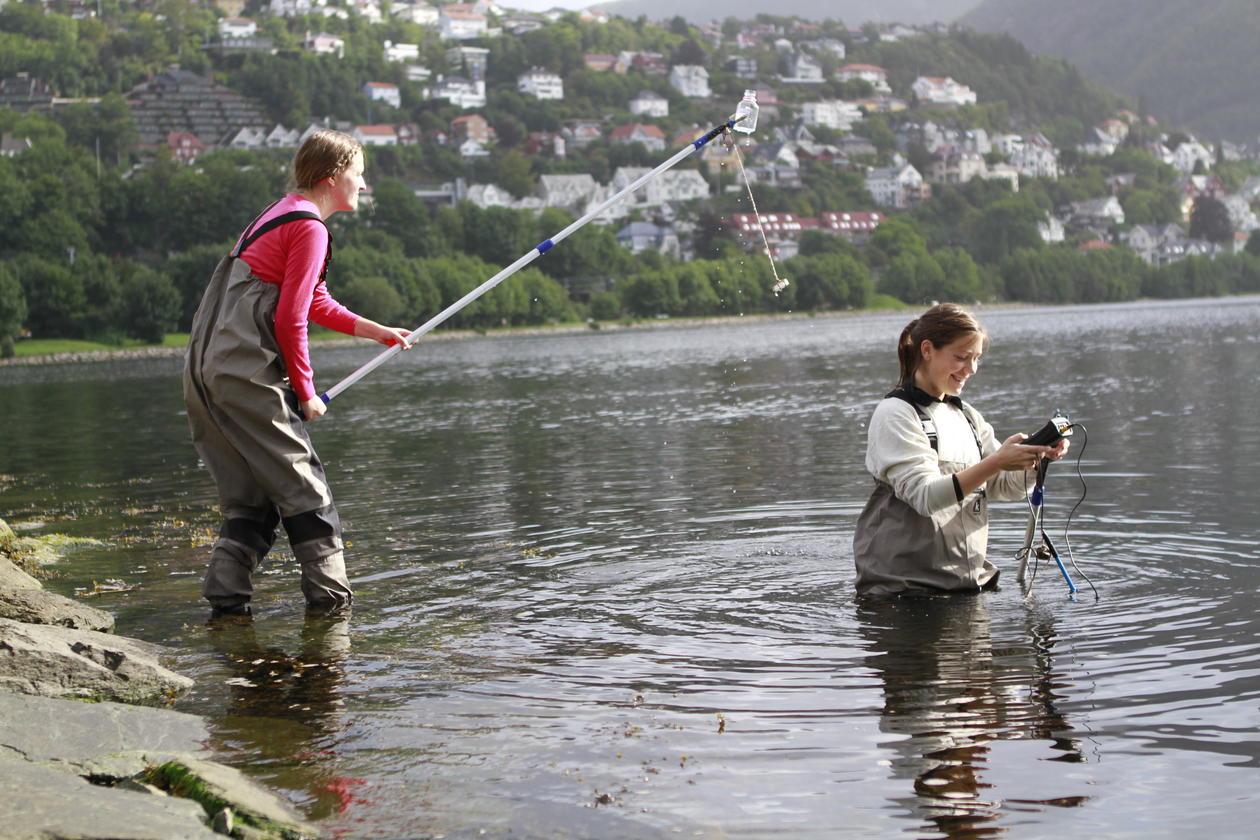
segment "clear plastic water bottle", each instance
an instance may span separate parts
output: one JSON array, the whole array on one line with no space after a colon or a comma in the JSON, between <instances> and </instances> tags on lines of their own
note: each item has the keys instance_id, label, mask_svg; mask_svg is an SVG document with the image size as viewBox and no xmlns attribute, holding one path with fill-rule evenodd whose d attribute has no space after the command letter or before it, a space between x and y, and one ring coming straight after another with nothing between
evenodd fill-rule
<instances>
[{"instance_id":1,"label":"clear plastic water bottle","mask_svg":"<svg viewBox=\"0 0 1260 840\"><path fill-rule=\"evenodd\" d=\"M756 91L752 89L746 89L734 115L735 119L746 115L745 119L734 123L733 130L747 134L755 132L759 112L759 108L756 98Z\"/></svg>"}]
</instances>

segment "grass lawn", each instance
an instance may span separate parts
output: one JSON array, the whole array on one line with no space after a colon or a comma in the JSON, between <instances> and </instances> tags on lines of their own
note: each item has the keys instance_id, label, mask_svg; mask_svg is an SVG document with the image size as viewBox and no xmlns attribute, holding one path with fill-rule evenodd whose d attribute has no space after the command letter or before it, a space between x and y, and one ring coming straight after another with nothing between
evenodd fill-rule
<instances>
[{"instance_id":1,"label":"grass lawn","mask_svg":"<svg viewBox=\"0 0 1260 840\"><path fill-rule=\"evenodd\" d=\"M26 339L15 342L15 356L24 357L68 353L78 353L132 349L154 346L137 340L128 339L120 343L109 343L72 339ZM168 334L160 346L169 347L183 347L187 342L188 336L185 332Z\"/></svg>"},{"instance_id":2,"label":"grass lawn","mask_svg":"<svg viewBox=\"0 0 1260 840\"><path fill-rule=\"evenodd\" d=\"M879 293L872 293L868 300L865 309L872 310L897 309L906 309L911 308L911 306L890 295Z\"/></svg>"}]
</instances>

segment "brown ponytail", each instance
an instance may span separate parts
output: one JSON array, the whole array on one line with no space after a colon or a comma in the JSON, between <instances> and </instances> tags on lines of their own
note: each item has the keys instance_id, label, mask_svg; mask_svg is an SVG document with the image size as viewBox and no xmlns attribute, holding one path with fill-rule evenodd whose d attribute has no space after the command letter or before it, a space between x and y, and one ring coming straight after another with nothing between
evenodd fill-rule
<instances>
[{"instance_id":1,"label":"brown ponytail","mask_svg":"<svg viewBox=\"0 0 1260 840\"><path fill-rule=\"evenodd\" d=\"M923 340L929 340L935 348L943 347L969 334L981 336L987 348L988 338L984 329L972 315L961 307L952 303L942 303L933 307L918 318L910 322L902 331L898 339L897 352L900 370L899 385L912 380L919 364L922 360L921 348Z\"/></svg>"}]
</instances>

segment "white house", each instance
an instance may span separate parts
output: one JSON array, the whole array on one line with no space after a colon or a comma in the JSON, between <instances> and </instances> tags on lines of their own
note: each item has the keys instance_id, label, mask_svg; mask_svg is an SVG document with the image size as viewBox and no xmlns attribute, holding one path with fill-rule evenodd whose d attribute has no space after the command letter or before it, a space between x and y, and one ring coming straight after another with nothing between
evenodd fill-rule
<instances>
[{"instance_id":1,"label":"white house","mask_svg":"<svg viewBox=\"0 0 1260 840\"><path fill-rule=\"evenodd\" d=\"M359 125L354 128L353 135L363 146L398 146L398 138L396 129L393 125L378 124L376 125Z\"/></svg>"},{"instance_id":2,"label":"white house","mask_svg":"<svg viewBox=\"0 0 1260 840\"><path fill-rule=\"evenodd\" d=\"M552 100L562 100L564 97L563 82L560 76L544 69L536 67L518 76L517 83L519 92L534 96L539 99Z\"/></svg>"},{"instance_id":3,"label":"white house","mask_svg":"<svg viewBox=\"0 0 1260 840\"><path fill-rule=\"evenodd\" d=\"M256 150L265 148L267 133L262 127L247 127L241 128L233 134L229 138L223 145L228 148L242 150Z\"/></svg>"},{"instance_id":4,"label":"white house","mask_svg":"<svg viewBox=\"0 0 1260 840\"><path fill-rule=\"evenodd\" d=\"M1160 264L1173 250L1167 246L1181 244L1187 240L1186 232L1179 225L1169 224L1167 225L1137 225L1120 236L1120 240L1145 262L1152 264Z\"/></svg>"},{"instance_id":5,"label":"white house","mask_svg":"<svg viewBox=\"0 0 1260 840\"><path fill-rule=\"evenodd\" d=\"M1049 213L1046 213L1045 218L1037 223L1037 229L1042 241L1048 244L1060 243L1065 241L1066 237L1065 227L1060 219Z\"/></svg>"},{"instance_id":6,"label":"white house","mask_svg":"<svg viewBox=\"0 0 1260 840\"><path fill-rule=\"evenodd\" d=\"M418 61L420 53L419 44L409 43L395 43L387 39L383 45L383 56L386 61L402 63Z\"/></svg>"},{"instance_id":7,"label":"white house","mask_svg":"<svg viewBox=\"0 0 1260 840\"><path fill-rule=\"evenodd\" d=\"M1125 220L1124 211L1117 197L1113 196L1071 203L1071 220L1078 223L1087 225L1100 223L1105 224L1123 224Z\"/></svg>"},{"instance_id":8,"label":"white house","mask_svg":"<svg viewBox=\"0 0 1260 840\"><path fill-rule=\"evenodd\" d=\"M627 224L614 235L619 245L635 253L651 249L676 259L681 256L681 248L678 236L672 228L653 224L649 222L640 221Z\"/></svg>"},{"instance_id":9,"label":"white house","mask_svg":"<svg viewBox=\"0 0 1260 840\"><path fill-rule=\"evenodd\" d=\"M491 154L488 148L482 141L471 138L467 138L458 145L458 153L462 158L467 159L483 157L487 157Z\"/></svg>"},{"instance_id":10,"label":"white house","mask_svg":"<svg viewBox=\"0 0 1260 840\"><path fill-rule=\"evenodd\" d=\"M987 164L983 156L975 152L966 151L955 147L948 147L936 152L927 168L926 177L930 182L958 184L967 183L974 178L987 176Z\"/></svg>"},{"instance_id":11,"label":"white house","mask_svg":"<svg viewBox=\"0 0 1260 840\"><path fill-rule=\"evenodd\" d=\"M283 17L292 17L311 14L317 9L323 8L326 4L326 0L270 0L269 10L272 15Z\"/></svg>"},{"instance_id":12,"label":"white house","mask_svg":"<svg viewBox=\"0 0 1260 840\"><path fill-rule=\"evenodd\" d=\"M711 96L708 73L704 66L694 65L674 65L669 72L669 83L685 96L692 98L707 98Z\"/></svg>"},{"instance_id":13,"label":"white house","mask_svg":"<svg viewBox=\"0 0 1260 840\"><path fill-rule=\"evenodd\" d=\"M806 125L817 126L822 126L842 131L849 131L853 124L863 119L863 112L855 103L839 100L825 100L803 104L800 109L800 118Z\"/></svg>"},{"instance_id":14,"label":"white house","mask_svg":"<svg viewBox=\"0 0 1260 840\"><path fill-rule=\"evenodd\" d=\"M1042 134L1024 135L1019 146L1010 154L1009 163L1017 169L1021 175L1032 178L1042 178L1057 179L1059 173L1058 162L1058 150Z\"/></svg>"},{"instance_id":15,"label":"white house","mask_svg":"<svg viewBox=\"0 0 1260 840\"><path fill-rule=\"evenodd\" d=\"M866 188L877 205L898 208L908 208L926 199L930 194L930 189L917 169L908 163L899 166L869 169L865 181Z\"/></svg>"},{"instance_id":16,"label":"white house","mask_svg":"<svg viewBox=\"0 0 1260 840\"><path fill-rule=\"evenodd\" d=\"M490 49L482 47L475 47L462 44L448 48L446 52L448 67L457 74L465 76L474 81L485 80Z\"/></svg>"},{"instance_id":17,"label":"white house","mask_svg":"<svg viewBox=\"0 0 1260 840\"><path fill-rule=\"evenodd\" d=\"M913 92L917 100L923 103L943 105L968 105L977 103L977 95L972 89L955 81L949 77L935 77L919 76L912 85Z\"/></svg>"},{"instance_id":18,"label":"white house","mask_svg":"<svg viewBox=\"0 0 1260 840\"><path fill-rule=\"evenodd\" d=\"M513 35L521 35L544 28L548 25L548 21L543 17L532 15L512 15L501 18L500 22L504 30Z\"/></svg>"},{"instance_id":19,"label":"white house","mask_svg":"<svg viewBox=\"0 0 1260 840\"><path fill-rule=\"evenodd\" d=\"M362 87L361 92L374 102L382 102L394 108L401 108L401 100L398 85L392 83L369 81Z\"/></svg>"},{"instance_id":20,"label":"white house","mask_svg":"<svg viewBox=\"0 0 1260 840\"><path fill-rule=\"evenodd\" d=\"M644 90L628 102L628 109L632 114L654 117L665 117L669 115L669 99L654 91Z\"/></svg>"},{"instance_id":21,"label":"white house","mask_svg":"<svg viewBox=\"0 0 1260 840\"><path fill-rule=\"evenodd\" d=\"M1220 200L1229 214L1232 226L1237 231L1253 231L1260 227L1260 222L1247 199L1240 195L1236 194L1226 196Z\"/></svg>"},{"instance_id":22,"label":"white house","mask_svg":"<svg viewBox=\"0 0 1260 840\"><path fill-rule=\"evenodd\" d=\"M409 3L405 2L393 2L390 7L392 16L400 20L413 23L430 28L437 28L439 24L439 13L437 8L426 2Z\"/></svg>"},{"instance_id":23,"label":"white house","mask_svg":"<svg viewBox=\"0 0 1260 840\"><path fill-rule=\"evenodd\" d=\"M295 148L299 146L302 133L296 129L288 129L279 123L264 136L263 143L266 148L276 149Z\"/></svg>"},{"instance_id":24,"label":"white house","mask_svg":"<svg viewBox=\"0 0 1260 840\"><path fill-rule=\"evenodd\" d=\"M834 58L843 59L846 57L846 47L843 41L832 38L824 38L798 42L800 46L807 48L817 53L830 53Z\"/></svg>"},{"instance_id":25,"label":"white house","mask_svg":"<svg viewBox=\"0 0 1260 840\"><path fill-rule=\"evenodd\" d=\"M794 52L786 58L786 72L780 79L786 83L796 83L815 84L824 82L822 66L813 56L803 52Z\"/></svg>"},{"instance_id":26,"label":"white house","mask_svg":"<svg viewBox=\"0 0 1260 840\"><path fill-rule=\"evenodd\" d=\"M989 138L988 132L982 128L977 128L964 131L962 139L962 146L969 151L973 151L982 155L986 155L993 151L993 145Z\"/></svg>"},{"instance_id":27,"label":"white house","mask_svg":"<svg viewBox=\"0 0 1260 840\"><path fill-rule=\"evenodd\" d=\"M991 180L1005 180L1009 185L1012 192L1018 192L1020 183L1020 173L1018 169L1008 163L997 163L988 167L986 172L981 173L981 177Z\"/></svg>"},{"instance_id":28,"label":"white house","mask_svg":"<svg viewBox=\"0 0 1260 840\"><path fill-rule=\"evenodd\" d=\"M641 143L647 151L662 151L665 147L665 137L660 128L652 124L638 123L633 123L615 127L608 135L609 142L619 144Z\"/></svg>"},{"instance_id":29,"label":"white house","mask_svg":"<svg viewBox=\"0 0 1260 840\"><path fill-rule=\"evenodd\" d=\"M1189 140L1178 145L1176 149L1172 150L1170 162L1173 167L1182 173L1189 173L1194 171L1197 164L1202 164L1203 169L1210 169L1214 162L1213 154L1210 150L1197 140Z\"/></svg>"},{"instance_id":30,"label":"white house","mask_svg":"<svg viewBox=\"0 0 1260 840\"><path fill-rule=\"evenodd\" d=\"M320 33L313 36L309 34L301 43L302 48L317 55L335 55L339 58L344 58L345 44L344 39L328 33Z\"/></svg>"},{"instance_id":31,"label":"white house","mask_svg":"<svg viewBox=\"0 0 1260 840\"><path fill-rule=\"evenodd\" d=\"M581 209L598 190L599 185L590 174L583 173L574 175L545 174L540 176L536 190L546 207L558 207L572 212Z\"/></svg>"},{"instance_id":32,"label":"white house","mask_svg":"<svg viewBox=\"0 0 1260 840\"><path fill-rule=\"evenodd\" d=\"M257 33L257 23L253 19L241 17L229 17L220 20L218 24L218 31L221 38L253 38Z\"/></svg>"},{"instance_id":33,"label":"white house","mask_svg":"<svg viewBox=\"0 0 1260 840\"><path fill-rule=\"evenodd\" d=\"M511 207L515 201L514 196L506 190L494 184L476 184L469 187L466 195L466 199L482 209L490 207Z\"/></svg>"},{"instance_id":34,"label":"white house","mask_svg":"<svg viewBox=\"0 0 1260 840\"><path fill-rule=\"evenodd\" d=\"M711 193L709 184L698 170L682 170L674 169L662 173L648 182L633 195L633 206L646 207L660 206L670 202L690 201L709 197ZM620 167L615 171L608 188L612 194L626 188L651 170L644 167Z\"/></svg>"},{"instance_id":35,"label":"white house","mask_svg":"<svg viewBox=\"0 0 1260 840\"><path fill-rule=\"evenodd\" d=\"M460 76L450 76L440 79L430 90L428 99L443 99L460 108L468 109L485 107L486 103L485 82L481 81L474 82Z\"/></svg>"},{"instance_id":36,"label":"white house","mask_svg":"<svg viewBox=\"0 0 1260 840\"><path fill-rule=\"evenodd\" d=\"M842 67L837 71L836 78L841 81L863 80L868 82L878 91L891 92L887 79L887 73L884 68L873 65L857 63L851 63Z\"/></svg>"},{"instance_id":37,"label":"white house","mask_svg":"<svg viewBox=\"0 0 1260 840\"><path fill-rule=\"evenodd\" d=\"M380 23L383 19L383 14L378 0L351 0L350 4L354 15L370 23Z\"/></svg>"},{"instance_id":38,"label":"white house","mask_svg":"<svg viewBox=\"0 0 1260 840\"><path fill-rule=\"evenodd\" d=\"M454 8L454 4L440 8L438 26L441 37L445 40L463 40L482 37L488 34L488 25L485 15L460 8Z\"/></svg>"},{"instance_id":39,"label":"white house","mask_svg":"<svg viewBox=\"0 0 1260 840\"><path fill-rule=\"evenodd\" d=\"M1086 132L1085 138L1076 147L1077 151L1085 155L1106 157L1112 155L1120 145L1120 141L1112 134L1096 126Z\"/></svg>"}]
</instances>

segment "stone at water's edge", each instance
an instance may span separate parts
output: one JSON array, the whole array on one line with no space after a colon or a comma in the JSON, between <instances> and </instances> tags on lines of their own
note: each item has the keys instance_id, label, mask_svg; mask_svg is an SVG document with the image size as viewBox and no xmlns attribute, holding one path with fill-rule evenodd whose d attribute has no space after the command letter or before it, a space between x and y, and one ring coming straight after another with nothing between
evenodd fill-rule
<instances>
[{"instance_id":1,"label":"stone at water's edge","mask_svg":"<svg viewBox=\"0 0 1260 840\"><path fill-rule=\"evenodd\" d=\"M86 762L131 751L209 754L205 744L210 737L209 728L201 717L176 711L108 702L90 703L0 692L0 754L11 751L33 762L67 764L94 774Z\"/></svg>"},{"instance_id":2,"label":"stone at water's edge","mask_svg":"<svg viewBox=\"0 0 1260 840\"><path fill-rule=\"evenodd\" d=\"M15 589L31 589L36 590L44 588L39 581L17 566L5 557L0 556L0 588Z\"/></svg>"},{"instance_id":3,"label":"stone at water's edge","mask_svg":"<svg viewBox=\"0 0 1260 840\"><path fill-rule=\"evenodd\" d=\"M93 631L24 623L0 618L0 690L45 696L147 703L159 702L192 688L193 681L160 665L158 659L168 651L159 645Z\"/></svg>"},{"instance_id":4,"label":"stone at water's edge","mask_svg":"<svg viewBox=\"0 0 1260 840\"><path fill-rule=\"evenodd\" d=\"M7 840L51 840L55 838L74 838L80 840L224 840L204 824L204 811L198 804L188 800L96 786L73 774L0 755L0 829Z\"/></svg>"},{"instance_id":5,"label":"stone at water's edge","mask_svg":"<svg viewBox=\"0 0 1260 840\"><path fill-rule=\"evenodd\" d=\"M318 830L296 818L287 805L236 770L208 761L209 728L201 717L174 711L109 703L91 703L0 693L0 836L45 840L49 838L158 840L214 838L206 823L225 806L231 811L240 836L288 840L318 836ZM200 796L196 799L135 791L157 791L159 787L140 783L156 776L158 781L180 778ZM18 833L8 833L8 826L20 826ZM82 817L99 812L99 821ZM168 768L164 774L154 774L157 768Z\"/></svg>"},{"instance_id":6,"label":"stone at water's edge","mask_svg":"<svg viewBox=\"0 0 1260 840\"><path fill-rule=\"evenodd\" d=\"M0 618L35 624L52 625L109 633L114 629L115 621L112 615L103 611L67 597L40 589L8 588L0 587Z\"/></svg>"},{"instance_id":7,"label":"stone at water's edge","mask_svg":"<svg viewBox=\"0 0 1260 840\"><path fill-rule=\"evenodd\" d=\"M236 822L254 827L272 835L289 838L308 838L318 836L318 830L301 822L277 797L253 784L239 771L230 767L190 757L184 760L172 760L150 770L144 777L146 781L174 794L197 799L208 813L218 814L225 808L230 809Z\"/></svg>"}]
</instances>

